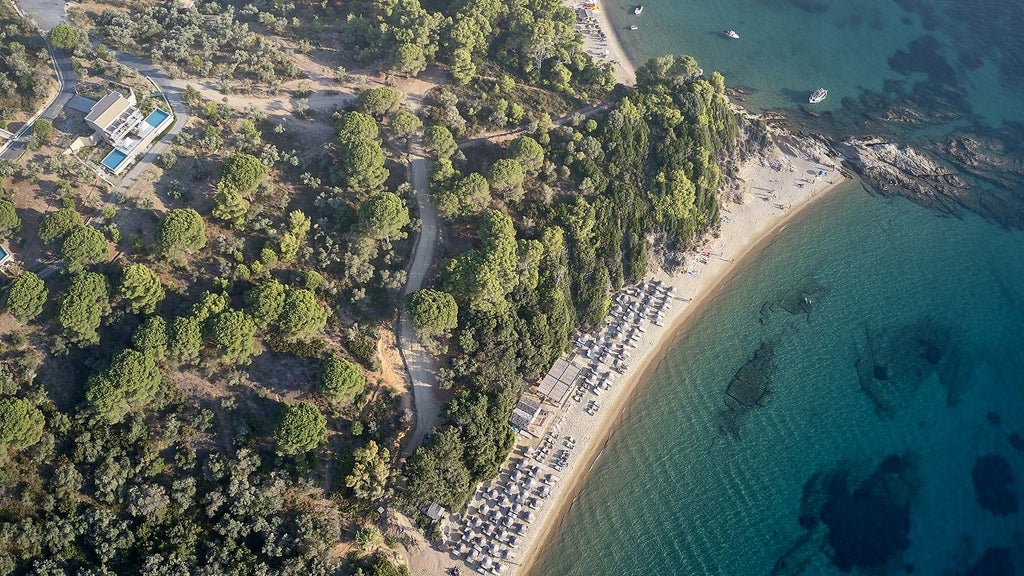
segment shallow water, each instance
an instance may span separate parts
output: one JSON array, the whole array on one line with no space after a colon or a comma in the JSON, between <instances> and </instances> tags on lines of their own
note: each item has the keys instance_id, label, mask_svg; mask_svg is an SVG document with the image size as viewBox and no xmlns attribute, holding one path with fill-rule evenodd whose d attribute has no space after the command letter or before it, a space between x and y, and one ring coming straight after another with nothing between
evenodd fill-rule
<instances>
[{"instance_id":1,"label":"shallow water","mask_svg":"<svg viewBox=\"0 0 1024 576\"><path fill-rule=\"evenodd\" d=\"M838 574L836 546L870 564L874 574L964 574L993 546L1011 551L1002 566L1024 574L1024 521L1018 509L1024 490L1024 232L1008 232L977 217L944 218L904 200L871 196L855 183L808 210L727 287L678 343L627 413L534 575L764 575L785 564L778 574ZM836 135L881 130L887 137L910 143L939 139L958 127L1009 135L1007 153L1018 154L1024 120L1024 3L995 0L721 0L714 2L651 0L640 17L630 15L631 4L604 4L617 27L640 26L619 36L636 62L667 53L691 53L707 71L720 70L730 85L746 87L743 105L756 110L781 109L804 128ZM775 351L769 404L724 419L729 382L765 342ZM890 455L908 456L909 469L885 498L875 498L867 480ZM896 102L916 108L928 121L914 126L870 120L872 107ZM978 472L991 455L1006 461L1014 481L1000 484L1001 464ZM805 99L819 85L831 91L827 101L811 107ZM852 497L855 523L835 524ZM847 485L809 482L814 477L838 478L846 473ZM903 536L887 529L909 518L909 531ZM972 574L1004 574L988 564ZM804 296L811 302L811 314L798 313ZM871 550L884 550L882 561L867 559ZM740 40L724 38L724 29L737 30ZM974 477L982 478L980 500ZM979 187L979 193L1007 193Z\"/></svg>"},{"instance_id":2,"label":"shallow water","mask_svg":"<svg viewBox=\"0 0 1024 576\"><path fill-rule=\"evenodd\" d=\"M857 482L867 477L889 454L911 455L918 472L910 501L909 545L882 573L949 574L960 573L992 546L1012 547L1022 541L1020 513L997 516L978 505L971 472L978 457L994 454L1006 459L1017 479L1011 487L1019 496L1024 476L1024 452L1011 446L1010 433L1024 434L1024 402L1019 375L1024 367L1024 251L1024 234L1003 232L975 217L960 220L941 218L904 200L877 198L853 184L811 208L738 276L683 337L646 387L609 443L575 505L534 573L540 575L767 575L805 532L799 523L803 486L813 474L845 468ZM775 347L770 402L741 416L735 436L721 431L727 388L733 376L765 341ZM888 365L888 411L881 411L861 386L856 364L863 358ZM795 574L838 574L820 530L818 540L795 552L805 563ZM942 359L937 366L911 358L910 369L896 356L907 352L907 333L912 349L921 339L937 341ZM790 314L781 305L803 292L813 305L810 314Z\"/></svg>"}]
</instances>

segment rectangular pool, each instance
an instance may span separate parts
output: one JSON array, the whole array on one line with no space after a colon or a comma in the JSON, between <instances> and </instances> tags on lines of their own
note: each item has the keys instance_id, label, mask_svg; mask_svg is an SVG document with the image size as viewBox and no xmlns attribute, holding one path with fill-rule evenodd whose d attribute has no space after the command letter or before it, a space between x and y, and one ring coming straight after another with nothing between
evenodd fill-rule
<instances>
[{"instance_id":1,"label":"rectangular pool","mask_svg":"<svg viewBox=\"0 0 1024 576\"><path fill-rule=\"evenodd\" d=\"M120 150L114 149L100 162L112 172L116 173L118 169L128 156Z\"/></svg>"},{"instance_id":2,"label":"rectangular pool","mask_svg":"<svg viewBox=\"0 0 1024 576\"><path fill-rule=\"evenodd\" d=\"M145 118L145 122L151 126L156 128L171 114L158 108L156 108Z\"/></svg>"}]
</instances>

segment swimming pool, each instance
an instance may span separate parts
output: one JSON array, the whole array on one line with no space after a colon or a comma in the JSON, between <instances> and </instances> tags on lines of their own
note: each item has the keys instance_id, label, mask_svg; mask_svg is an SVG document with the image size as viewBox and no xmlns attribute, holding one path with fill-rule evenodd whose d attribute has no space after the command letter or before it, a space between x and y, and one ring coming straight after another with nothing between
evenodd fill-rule
<instances>
[{"instance_id":1,"label":"swimming pool","mask_svg":"<svg viewBox=\"0 0 1024 576\"><path fill-rule=\"evenodd\" d=\"M151 126L155 128L159 126L170 114L169 113L158 108L156 108L145 118L145 122Z\"/></svg>"},{"instance_id":2,"label":"swimming pool","mask_svg":"<svg viewBox=\"0 0 1024 576\"><path fill-rule=\"evenodd\" d=\"M128 156L120 150L114 149L100 162L108 169L116 173L118 169Z\"/></svg>"}]
</instances>

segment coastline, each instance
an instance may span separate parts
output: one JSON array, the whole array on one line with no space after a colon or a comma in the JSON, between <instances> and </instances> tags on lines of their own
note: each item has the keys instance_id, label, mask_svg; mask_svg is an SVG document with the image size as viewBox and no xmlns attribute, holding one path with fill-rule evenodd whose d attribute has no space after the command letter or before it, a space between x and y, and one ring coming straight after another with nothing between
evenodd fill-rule
<instances>
[{"instance_id":1,"label":"coastline","mask_svg":"<svg viewBox=\"0 0 1024 576\"><path fill-rule=\"evenodd\" d=\"M727 250L731 259L709 261L704 274L691 283L685 274L672 276L661 273L654 276L670 286L684 285L693 290L692 300L668 312L670 318L664 328L654 328L657 332L603 402L607 407L594 424L594 434L582 440L583 452L574 458L573 465L562 474L562 482L558 490L553 492L550 505L532 531L520 564L513 573L520 576L528 576L544 554L543 548L559 530L565 518L590 475L592 469L643 387L642 383L650 380L665 358L691 325L720 296L720 288L755 261L759 254L773 242L776 236L808 208L850 179L836 176L831 183L827 182L822 186L798 188L798 192L784 197L791 203L789 208L768 218L763 209L769 203L748 199L748 203L723 205L723 210L731 210L730 216L762 216L753 220L760 225L745 227L751 223L747 218L733 217L722 225L722 232L717 240L710 242L712 249L723 255ZM727 237L726 226L741 234ZM748 188L760 182L748 180Z\"/></svg>"},{"instance_id":2,"label":"coastline","mask_svg":"<svg viewBox=\"0 0 1024 576\"><path fill-rule=\"evenodd\" d=\"M603 8L594 12L577 7L582 3L574 1L567 1L563 4L577 13L577 23L576 30L582 35L584 50L591 54L597 60L608 61L612 63L616 79L619 83L629 86L634 85L636 76L634 64L623 48L618 35L618 31L614 28L608 14ZM587 28L587 23L596 25L596 29L592 30ZM581 19L581 13L586 14Z\"/></svg>"}]
</instances>

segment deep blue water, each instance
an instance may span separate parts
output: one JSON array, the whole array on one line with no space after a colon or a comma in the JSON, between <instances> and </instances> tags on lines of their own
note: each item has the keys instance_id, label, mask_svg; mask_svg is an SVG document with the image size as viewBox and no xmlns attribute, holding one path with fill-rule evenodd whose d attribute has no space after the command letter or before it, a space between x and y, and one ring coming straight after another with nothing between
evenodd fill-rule
<instances>
[{"instance_id":1,"label":"deep blue water","mask_svg":"<svg viewBox=\"0 0 1024 576\"><path fill-rule=\"evenodd\" d=\"M1008 231L974 215L950 219L901 199L875 197L855 182L809 210L729 284L678 343L626 415L534 575L622 575L903 574L1024 574L1024 302L1024 233ZM751 87L748 107L789 109L795 117L806 113L806 95L820 84L831 90L818 121L855 133L865 94L889 102L904 99L935 119L923 126L893 126L889 135L912 142L967 126L1013 134L1024 117L1024 3L986 1L940 2L847 0L664 2L646 4L638 32L622 34L626 48L639 58L669 52L694 54L706 70L722 69L728 83ZM737 373L748 381L770 375L768 401L737 416L728 392ZM750 376L751 360L759 348L773 353L772 369ZM605 6L622 27L633 22L623 6ZM718 35L725 28L737 29L742 39L732 42Z\"/></svg>"}]
</instances>

